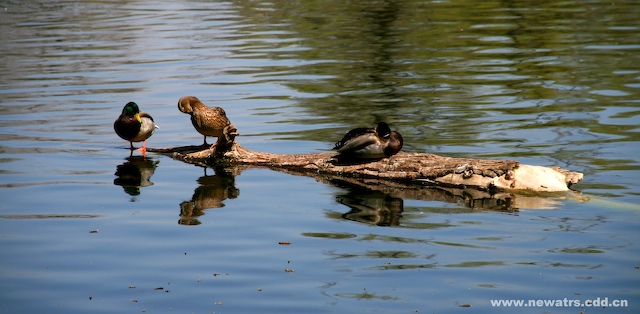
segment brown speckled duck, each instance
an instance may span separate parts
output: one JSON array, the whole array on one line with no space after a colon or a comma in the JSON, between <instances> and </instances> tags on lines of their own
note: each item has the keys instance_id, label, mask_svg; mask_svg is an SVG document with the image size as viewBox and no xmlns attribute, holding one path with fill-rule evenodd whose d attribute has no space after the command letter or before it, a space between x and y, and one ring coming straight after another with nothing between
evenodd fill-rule
<instances>
[{"instance_id":1,"label":"brown speckled duck","mask_svg":"<svg viewBox=\"0 0 640 314\"><path fill-rule=\"evenodd\" d=\"M183 96L178 103L178 109L182 112L190 115L192 124L197 131L204 136L204 146L208 145L206 141L207 136L218 137L222 136L224 128L230 124L225 112L221 107L209 107L203 104L197 97L191 96Z\"/></svg>"},{"instance_id":2,"label":"brown speckled duck","mask_svg":"<svg viewBox=\"0 0 640 314\"><path fill-rule=\"evenodd\" d=\"M155 123L153 119L149 114L140 111L138 105L133 102L129 102L124 107L121 114L114 123L114 130L121 138L130 142L130 148L132 152L134 149L133 142L143 142L143 146L138 149L144 156L146 153L146 140L153 135L155 129L159 128Z\"/></svg>"},{"instance_id":3,"label":"brown speckled duck","mask_svg":"<svg viewBox=\"0 0 640 314\"><path fill-rule=\"evenodd\" d=\"M350 130L343 138L342 140L336 143L334 149L343 157L359 159L375 159L389 157L398 153L401 149L403 145L403 139L400 133L391 130L387 123L381 122L374 128L358 128Z\"/></svg>"}]
</instances>

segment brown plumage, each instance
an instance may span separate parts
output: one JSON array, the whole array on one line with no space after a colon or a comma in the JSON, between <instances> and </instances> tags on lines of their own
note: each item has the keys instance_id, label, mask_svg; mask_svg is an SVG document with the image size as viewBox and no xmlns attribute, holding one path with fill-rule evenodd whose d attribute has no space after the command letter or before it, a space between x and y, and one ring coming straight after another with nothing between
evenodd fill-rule
<instances>
[{"instance_id":1,"label":"brown plumage","mask_svg":"<svg viewBox=\"0 0 640 314\"><path fill-rule=\"evenodd\" d=\"M197 97L191 96L183 96L178 103L178 107L181 112L191 115L191 121L194 127L200 134L204 135L204 145L208 145L206 141L206 136L218 137L222 136L224 128L230 124L225 112L221 107L209 107L203 104Z\"/></svg>"}]
</instances>

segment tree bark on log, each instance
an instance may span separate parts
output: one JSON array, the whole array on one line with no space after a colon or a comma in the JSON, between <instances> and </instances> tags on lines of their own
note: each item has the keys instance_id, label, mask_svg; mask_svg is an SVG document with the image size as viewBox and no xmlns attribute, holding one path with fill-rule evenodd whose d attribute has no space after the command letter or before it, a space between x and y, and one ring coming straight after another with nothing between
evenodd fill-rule
<instances>
[{"instance_id":1,"label":"tree bark on log","mask_svg":"<svg viewBox=\"0 0 640 314\"><path fill-rule=\"evenodd\" d=\"M450 188L472 189L494 193L508 191L556 192L569 190L570 186L583 180L583 174L562 169L558 167L548 167L524 165L512 160L489 160L445 157L427 153L410 153L402 152L390 157L377 160L356 162L339 160L334 153L292 154L288 155L253 151L243 147L231 137L228 142L220 141L213 147L189 146L159 149L148 148L148 152L156 152L189 163L207 166L243 165L269 168L282 171L298 173L311 176L323 175L364 180L375 179L386 182L393 182L417 186L432 186Z\"/></svg>"}]
</instances>

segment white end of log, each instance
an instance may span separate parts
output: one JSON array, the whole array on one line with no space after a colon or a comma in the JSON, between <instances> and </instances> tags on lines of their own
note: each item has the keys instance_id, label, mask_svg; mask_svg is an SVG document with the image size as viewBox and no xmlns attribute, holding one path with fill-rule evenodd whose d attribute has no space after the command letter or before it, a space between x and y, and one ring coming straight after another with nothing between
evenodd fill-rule
<instances>
[{"instance_id":1,"label":"white end of log","mask_svg":"<svg viewBox=\"0 0 640 314\"><path fill-rule=\"evenodd\" d=\"M466 178L461 174L450 173L443 177L434 179L437 182L448 184L480 187L485 188L492 186L500 189L509 190L516 190L542 192L553 192L568 191L570 185L580 182L583 177L583 173L571 172L555 167L551 168L549 167L526 165L520 165L515 168L509 176L505 175L492 178L476 175Z\"/></svg>"},{"instance_id":2,"label":"white end of log","mask_svg":"<svg viewBox=\"0 0 640 314\"><path fill-rule=\"evenodd\" d=\"M579 173L565 171L561 172L553 168L539 166L525 165L521 165L514 170L514 174L511 186L512 189L519 190L525 190L545 192L568 191L570 184L576 183L582 180L583 175Z\"/></svg>"}]
</instances>

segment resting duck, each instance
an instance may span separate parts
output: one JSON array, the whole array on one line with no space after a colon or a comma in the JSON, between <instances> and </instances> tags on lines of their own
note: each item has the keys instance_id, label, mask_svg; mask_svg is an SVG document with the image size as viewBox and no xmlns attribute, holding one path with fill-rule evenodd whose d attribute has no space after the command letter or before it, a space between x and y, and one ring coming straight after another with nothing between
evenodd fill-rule
<instances>
[{"instance_id":1,"label":"resting duck","mask_svg":"<svg viewBox=\"0 0 640 314\"><path fill-rule=\"evenodd\" d=\"M340 155L346 157L364 159L373 159L389 157L398 153L401 149L403 145L403 139L400 133L391 130L386 122L381 122L374 128L358 128L350 130L343 138L343 139L335 144L334 150L337 150Z\"/></svg>"},{"instance_id":2,"label":"resting duck","mask_svg":"<svg viewBox=\"0 0 640 314\"><path fill-rule=\"evenodd\" d=\"M204 136L204 146L208 145L206 141L207 136L218 137L222 136L224 128L230 124L225 112L221 107L209 107L205 105L197 98L193 96L183 96L178 103L178 109L182 112L190 115L192 124L198 132Z\"/></svg>"},{"instance_id":3,"label":"resting duck","mask_svg":"<svg viewBox=\"0 0 640 314\"><path fill-rule=\"evenodd\" d=\"M143 142L143 146L138 149L144 156L146 153L146 140L153 135L155 129L159 128L155 123L153 119L149 114L140 111L138 105L133 102L129 102L124 107L121 114L114 123L114 130L121 138L130 142L130 149L134 151L133 142Z\"/></svg>"}]
</instances>

